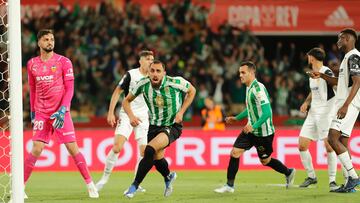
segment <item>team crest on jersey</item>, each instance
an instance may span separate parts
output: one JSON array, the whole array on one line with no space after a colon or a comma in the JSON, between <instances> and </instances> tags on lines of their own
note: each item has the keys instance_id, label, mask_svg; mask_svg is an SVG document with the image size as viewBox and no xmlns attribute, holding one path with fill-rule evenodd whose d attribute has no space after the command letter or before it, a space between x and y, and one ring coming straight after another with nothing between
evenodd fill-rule
<instances>
[{"instance_id":1,"label":"team crest on jersey","mask_svg":"<svg viewBox=\"0 0 360 203\"><path fill-rule=\"evenodd\" d=\"M57 68L56 65L53 65L51 68L52 73L53 72L56 72Z\"/></svg>"},{"instance_id":2,"label":"team crest on jersey","mask_svg":"<svg viewBox=\"0 0 360 203\"><path fill-rule=\"evenodd\" d=\"M157 106L162 107L164 106L164 101L162 97L158 95L157 96L155 100L157 105Z\"/></svg>"}]
</instances>

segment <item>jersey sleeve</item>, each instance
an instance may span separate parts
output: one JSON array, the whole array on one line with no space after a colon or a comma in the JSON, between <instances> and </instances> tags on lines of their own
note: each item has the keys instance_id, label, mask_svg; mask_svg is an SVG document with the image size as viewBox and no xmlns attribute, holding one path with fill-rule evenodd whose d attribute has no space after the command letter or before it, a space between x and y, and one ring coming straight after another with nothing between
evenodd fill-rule
<instances>
[{"instance_id":1,"label":"jersey sleeve","mask_svg":"<svg viewBox=\"0 0 360 203\"><path fill-rule=\"evenodd\" d=\"M118 84L119 87L123 90L124 90L125 95L127 95L129 91L130 84L131 78L131 76L129 72L128 71L120 81Z\"/></svg>"},{"instance_id":2,"label":"jersey sleeve","mask_svg":"<svg viewBox=\"0 0 360 203\"><path fill-rule=\"evenodd\" d=\"M63 106L65 106L67 111L70 111L70 107L72 98L74 93L74 80L73 67L71 62L70 59L66 58L64 58L63 60L62 58L63 75L65 92L62 99L61 104Z\"/></svg>"},{"instance_id":3,"label":"jersey sleeve","mask_svg":"<svg viewBox=\"0 0 360 203\"><path fill-rule=\"evenodd\" d=\"M360 56L355 54L354 54L350 56L348 60L348 65L350 76L360 76Z\"/></svg>"},{"instance_id":4,"label":"jersey sleeve","mask_svg":"<svg viewBox=\"0 0 360 203\"><path fill-rule=\"evenodd\" d=\"M326 82L327 81L322 79L322 81L319 87L319 91L321 99L324 101L326 101L330 99L335 95L331 86ZM324 74L330 76L330 77L334 77L335 76L332 70L328 68L324 71Z\"/></svg>"},{"instance_id":5,"label":"jersey sleeve","mask_svg":"<svg viewBox=\"0 0 360 203\"><path fill-rule=\"evenodd\" d=\"M144 87L147 82L147 80L149 80L148 78L144 78L142 79L136 83L134 87L130 90L130 93L134 95L135 97L142 93L144 89Z\"/></svg>"},{"instance_id":6,"label":"jersey sleeve","mask_svg":"<svg viewBox=\"0 0 360 203\"><path fill-rule=\"evenodd\" d=\"M33 59L29 60L27 64L28 80L29 87L30 91L29 95L30 97L30 109L33 113L34 109L35 95L36 93L35 82L34 78L32 74L32 70L31 70L33 63Z\"/></svg>"},{"instance_id":7,"label":"jersey sleeve","mask_svg":"<svg viewBox=\"0 0 360 203\"><path fill-rule=\"evenodd\" d=\"M60 62L62 62L62 66L63 76L64 81L70 80L74 80L73 66L71 61L69 60L71 59L65 58Z\"/></svg>"},{"instance_id":8,"label":"jersey sleeve","mask_svg":"<svg viewBox=\"0 0 360 203\"><path fill-rule=\"evenodd\" d=\"M183 92L187 93L189 90L190 86L190 82L189 82L183 78L181 77L174 77L173 80L173 86L178 89L182 91Z\"/></svg>"},{"instance_id":9,"label":"jersey sleeve","mask_svg":"<svg viewBox=\"0 0 360 203\"><path fill-rule=\"evenodd\" d=\"M325 70L324 74L330 76L330 77L334 77L335 76L332 70L330 69L326 69L328 70Z\"/></svg>"},{"instance_id":10,"label":"jersey sleeve","mask_svg":"<svg viewBox=\"0 0 360 203\"><path fill-rule=\"evenodd\" d=\"M264 89L258 88L256 88L255 91L255 95L257 102L261 105L262 105L270 103L268 98Z\"/></svg>"}]
</instances>

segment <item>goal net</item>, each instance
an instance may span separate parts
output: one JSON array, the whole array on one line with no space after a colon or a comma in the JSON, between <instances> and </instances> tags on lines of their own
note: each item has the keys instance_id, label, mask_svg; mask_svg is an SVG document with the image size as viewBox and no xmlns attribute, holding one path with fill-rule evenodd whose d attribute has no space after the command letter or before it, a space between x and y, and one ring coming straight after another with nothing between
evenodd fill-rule
<instances>
[{"instance_id":1,"label":"goal net","mask_svg":"<svg viewBox=\"0 0 360 203\"><path fill-rule=\"evenodd\" d=\"M18 203L23 202L23 151L23 134L22 89L21 42L20 0L0 0L0 202L7 202ZM11 10L11 15L8 14Z\"/></svg>"},{"instance_id":2,"label":"goal net","mask_svg":"<svg viewBox=\"0 0 360 203\"><path fill-rule=\"evenodd\" d=\"M0 57L1 61L0 62L0 128L1 132L0 137L0 202L7 202L10 195L10 183L11 185L10 176L11 172L10 163L10 137L8 132L9 130L9 120L8 118L10 109L8 100L9 96L9 83L8 79L9 73L8 48L8 38L7 5L6 1L2 0L0 6L0 35Z\"/></svg>"}]
</instances>

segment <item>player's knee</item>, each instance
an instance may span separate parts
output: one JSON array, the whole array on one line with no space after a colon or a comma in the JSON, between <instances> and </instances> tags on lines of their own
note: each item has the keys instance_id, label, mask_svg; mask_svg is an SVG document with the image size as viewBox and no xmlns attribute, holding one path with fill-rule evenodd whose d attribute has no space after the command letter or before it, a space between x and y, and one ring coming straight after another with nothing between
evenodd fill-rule
<instances>
[{"instance_id":1,"label":"player's knee","mask_svg":"<svg viewBox=\"0 0 360 203\"><path fill-rule=\"evenodd\" d=\"M149 145L147 145L144 152L144 158L148 159L149 158L153 159L151 158L153 158L155 153L155 149L153 147Z\"/></svg>"},{"instance_id":2,"label":"player's knee","mask_svg":"<svg viewBox=\"0 0 360 203\"><path fill-rule=\"evenodd\" d=\"M32 153L35 157L39 157L41 155L41 151L42 152L44 147L43 147L40 145L34 145L32 149Z\"/></svg>"},{"instance_id":3,"label":"player's knee","mask_svg":"<svg viewBox=\"0 0 360 203\"><path fill-rule=\"evenodd\" d=\"M144 151L140 151L140 156L143 157L144 157L145 152Z\"/></svg>"},{"instance_id":4,"label":"player's knee","mask_svg":"<svg viewBox=\"0 0 360 203\"><path fill-rule=\"evenodd\" d=\"M327 144L325 144L325 146L327 153L330 153L334 151L332 147L331 147L329 143Z\"/></svg>"},{"instance_id":5,"label":"player's knee","mask_svg":"<svg viewBox=\"0 0 360 203\"><path fill-rule=\"evenodd\" d=\"M304 151L308 150L307 146L303 145L300 144L298 147L299 151Z\"/></svg>"},{"instance_id":6,"label":"player's knee","mask_svg":"<svg viewBox=\"0 0 360 203\"><path fill-rule=\"evenodd\" d=\"M112 149L115 154L116 154L120 153L121 149L121 147L119 146L114 145Z\"/></svg>"},{"instance_id":7,"label":"player's knee","mask_svg":"<svg viewBox=\"0 0 360 203\"><path fill-rule=\"evenodd\" d=\"M240 150L232 149L230 153L231 157L238 158L240 157L241 153L241 151Z\"/></svg>"},{"instance_id":8,"label":"player's knee","mask_svg":"<svg viewBox=\"0 0 360 203\"><path fill-rule=\"evenodd\" d=\"M270 162L271 158L272 157L269 157L265 159L260 159L261 164L265 166Z\"/></svg>"},{"instance_id":9,"label":"player's knee","mask_svg":"<svg viewBox=\"0 0 360 203\"><path fill-rule=\"evenodd\" d=\"M334 148L335 146L336 148L336 142L337 144L338 140L337 138L333 136L329 136L328 138L328 142L330 146Z\"/></svg>"},{"instance_id":10,"label":"player's knee","mask_svg":"<svg viewBox=\"0 0 360 203\"><path fill-rule=\"evenodd\" d=\"M140 145L139 150L141 158L142 157L144 157L144 156L146 145L142 145L144 144Z\"/></svg>"}]
</instances>

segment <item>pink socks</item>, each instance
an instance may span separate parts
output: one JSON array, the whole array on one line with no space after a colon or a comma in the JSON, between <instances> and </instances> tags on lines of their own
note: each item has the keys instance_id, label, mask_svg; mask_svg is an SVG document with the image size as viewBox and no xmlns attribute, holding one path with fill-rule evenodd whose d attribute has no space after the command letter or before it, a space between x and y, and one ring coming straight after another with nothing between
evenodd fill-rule
<instances>
[{"instance_id":1,"label":"pink socks","mask_svg":"<svg viewBox=\"0 0 360 203\"><path fill-rule=\"evenodd\" d=\"M91 183L92 182L92 178L91 177L88 169L86 163L84 156L80 152L74 156L73 157L74 160L76 165L78 168L86 183L87 184Z\"/></svg>"}]
</instances>

